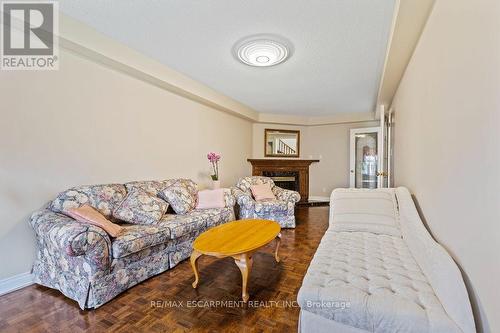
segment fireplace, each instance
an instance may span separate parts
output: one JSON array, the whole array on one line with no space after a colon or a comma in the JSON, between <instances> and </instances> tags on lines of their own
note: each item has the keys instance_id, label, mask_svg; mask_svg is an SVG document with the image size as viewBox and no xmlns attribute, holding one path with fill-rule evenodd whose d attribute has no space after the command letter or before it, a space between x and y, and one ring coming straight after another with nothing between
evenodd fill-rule
<instances>
[{"instance_id":1,"label":"fireplace","mask_svg":"<svg viewBox=\"0 0 500 333\"><path fill-rule=\"evenodd\" d=\"M252 165L252 175L257 176L264 176L269 177L274 180L275 184L280 187L287 189L294 190L300 193L302 203L307 203L309 195L309 165L314 162L319 162L319 160L286 159L247 159Z\"/></svg>"},{"instance_id":2,"label":"fireplace","mask_svg":"<svg viewBox=\"0 0 500 333\"><path fill-rule=\"evenodd\" d=\"M282 188L299 192L300 191L299 172L295 171L263 171L262 176L268 177L272 179L276 185Z\"/></svg>"}]
</instances>

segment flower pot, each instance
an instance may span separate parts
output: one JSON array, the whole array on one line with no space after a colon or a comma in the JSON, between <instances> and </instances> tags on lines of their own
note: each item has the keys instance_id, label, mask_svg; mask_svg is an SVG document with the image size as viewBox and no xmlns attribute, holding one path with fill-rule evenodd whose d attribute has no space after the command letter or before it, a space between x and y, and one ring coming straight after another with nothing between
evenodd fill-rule
<instances>
[{"instance_id":1,"label":"flower pot","mask_svg":"<svg viewBox=\"0 0 500 333\"><path fill-rule=\"evenodd\" d=\"M219 189L220 187L220 181L218 180L213 180L212 183L212 189Z\"/></svg>"}]
</instances>

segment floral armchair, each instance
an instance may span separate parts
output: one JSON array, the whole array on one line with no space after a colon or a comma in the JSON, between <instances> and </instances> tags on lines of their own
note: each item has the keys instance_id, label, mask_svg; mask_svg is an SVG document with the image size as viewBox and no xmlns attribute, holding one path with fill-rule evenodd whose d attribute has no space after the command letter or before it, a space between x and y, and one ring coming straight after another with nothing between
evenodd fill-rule
<instances>
[{"instance_id":1,"label":"floral armchair","mask_svg":"<svg viewBox=\"0 0 500 333\"><path fill-rule=\"evenodd\" d=\"M282 228L295 228L295 220L294 211L295 203L300 200L300 195L298 192L280 188L274 184L273 180L267 177L256 176L240 178L236 186L232 188L232 192L239 206L239 217L242 219L253 218L273 220L279 223ZM270 184L273 193L277 199L272 199L257 201L252 197L251 185L267 184L266 183Z\"/></svg>"}]
</instances>

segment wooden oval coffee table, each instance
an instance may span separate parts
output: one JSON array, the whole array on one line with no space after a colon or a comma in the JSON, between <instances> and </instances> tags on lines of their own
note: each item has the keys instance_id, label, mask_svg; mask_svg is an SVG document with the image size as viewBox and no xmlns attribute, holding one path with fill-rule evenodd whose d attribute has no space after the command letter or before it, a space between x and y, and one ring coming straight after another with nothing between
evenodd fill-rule
<instances>
[{"instance_id":1,"label":"wooden oval coffee table","mask_svg":"<svg viewBox=\"0 0 500 333\"><path fill-rule=\"evenodd\" d=\"M279 263L278 251L281 238L281 229L279 224L273 221L267 220L260 220L249 219L230 222L210 229L197 237L193 244L193 251L190 260L195 276L195 280L192 285L194 289L198 286L199 278L197 263L197 259L202 255L207 255L214 256L218 258L230 257L234 258L236 264L240 269L242 277L242 297L244 302L248 302L247 284L253 262L252 256L255 251L276 239L275 260Z\"/></svg>"}]
</instances>

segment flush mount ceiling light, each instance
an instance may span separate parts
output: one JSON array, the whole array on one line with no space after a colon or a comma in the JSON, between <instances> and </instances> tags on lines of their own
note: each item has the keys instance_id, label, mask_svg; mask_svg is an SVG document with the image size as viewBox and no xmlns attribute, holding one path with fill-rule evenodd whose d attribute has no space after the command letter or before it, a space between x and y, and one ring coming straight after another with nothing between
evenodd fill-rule
<instances>
[{"instance_id":1,"label":"flush mount ceiling light","mask_svg":"<svg viewBox=\"0 0 500 333\"><path fill-rule=\"evenodd\" d=\"M261 67L267 67L276 65L283 62L289 58L291 54L291 43L281 37L273 35L254 35L245 38L236 43L233 49L233 52L236 58L243 63L250 66Z\"/></svg>"}]
</instances>

